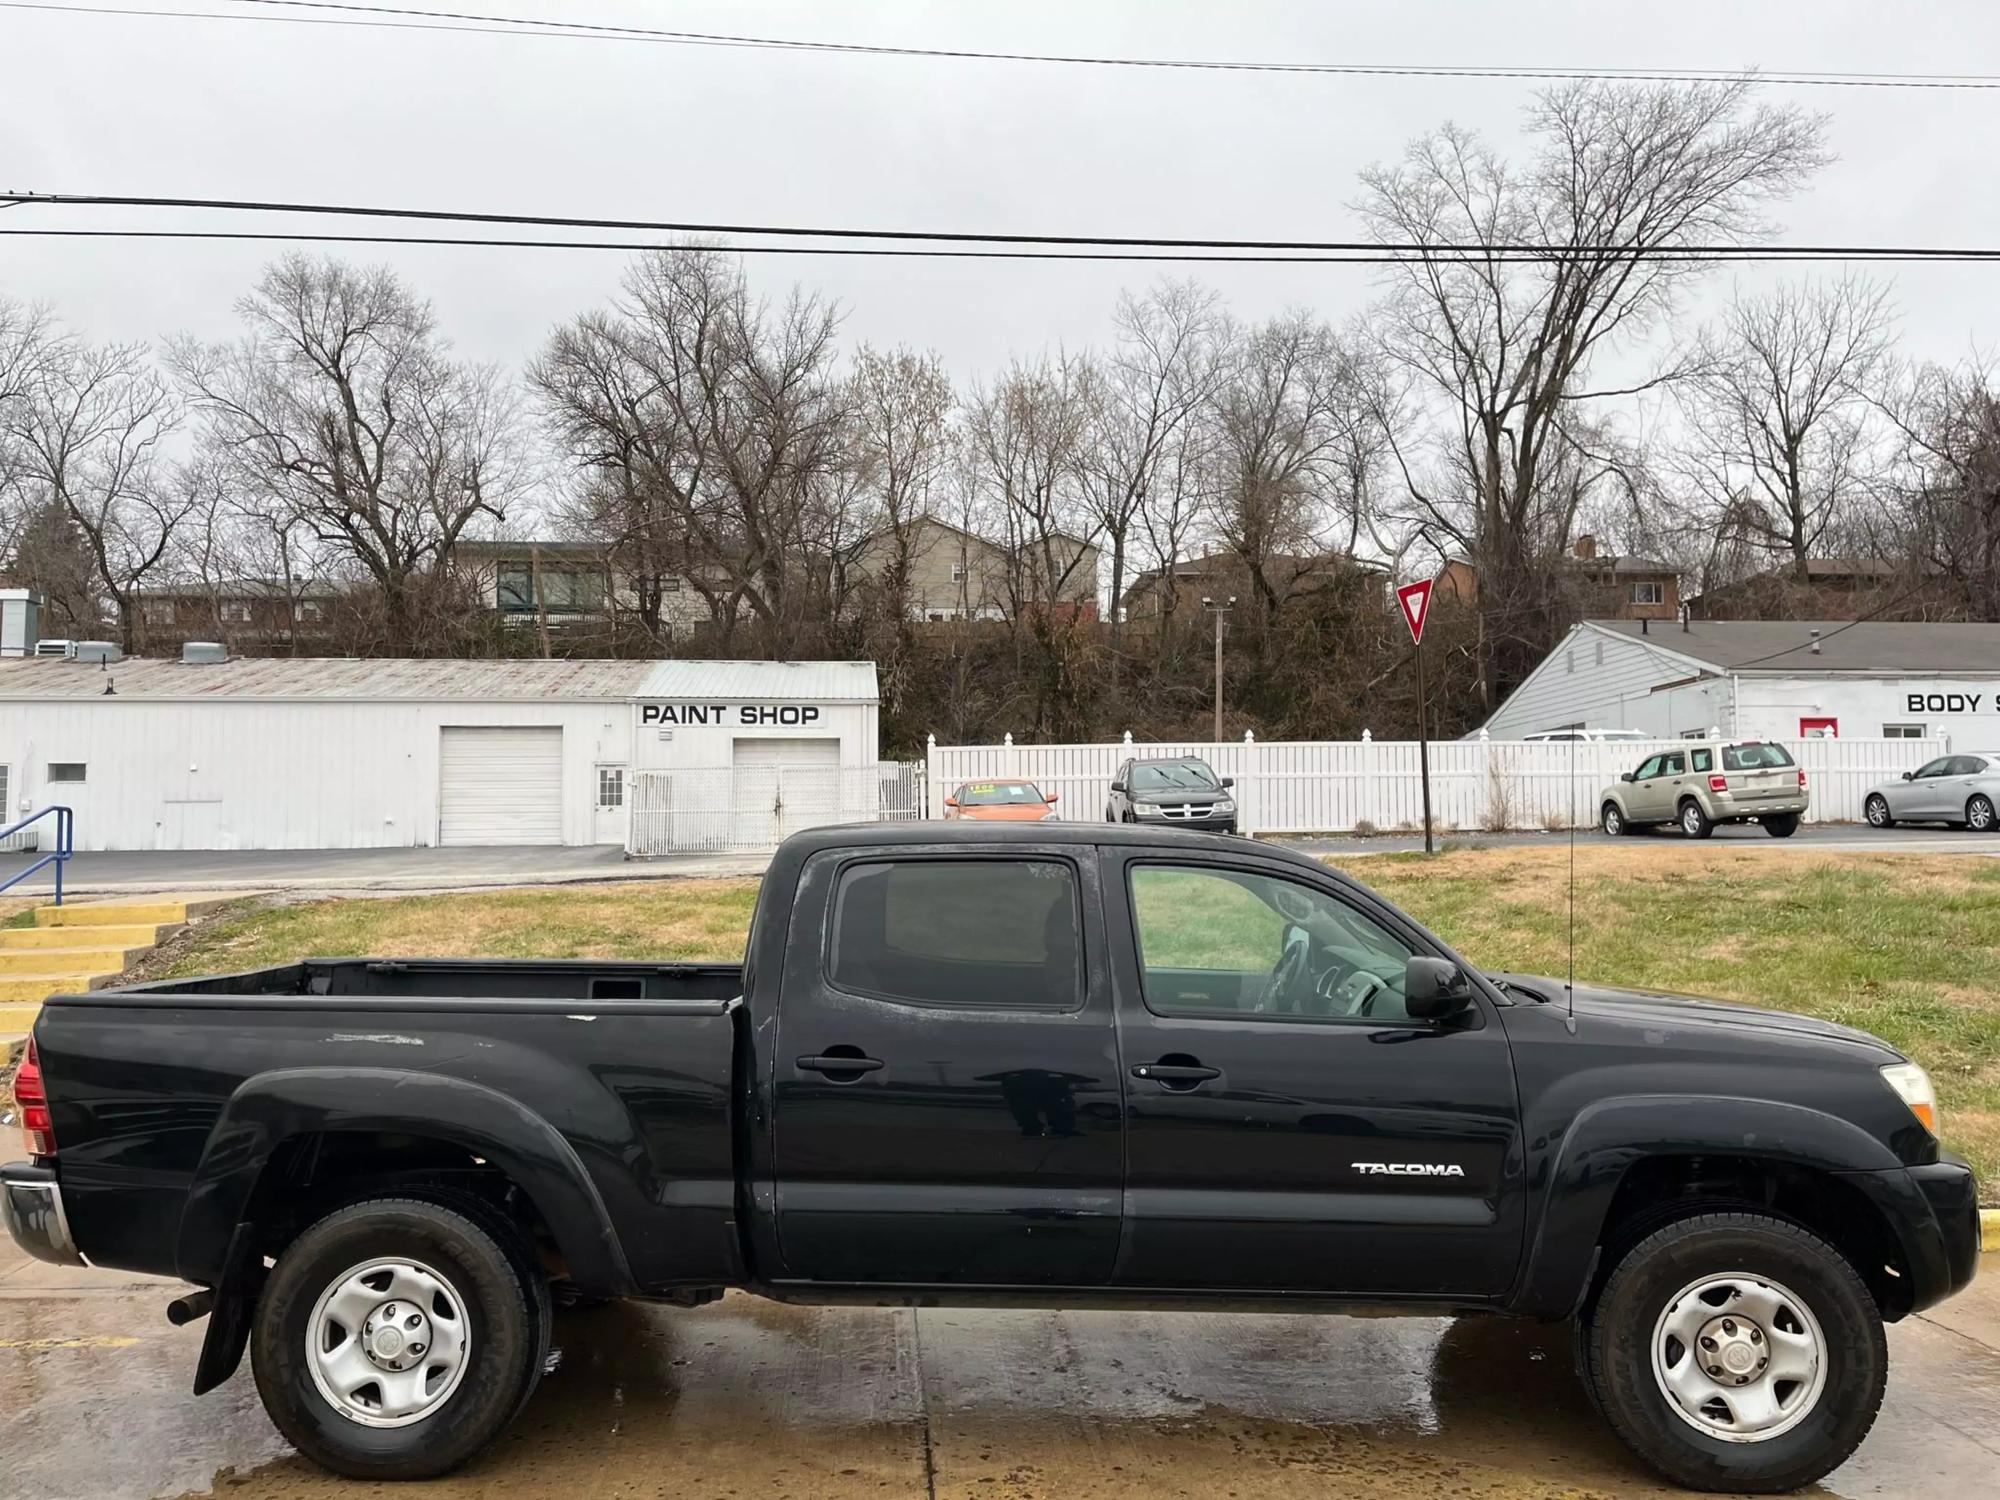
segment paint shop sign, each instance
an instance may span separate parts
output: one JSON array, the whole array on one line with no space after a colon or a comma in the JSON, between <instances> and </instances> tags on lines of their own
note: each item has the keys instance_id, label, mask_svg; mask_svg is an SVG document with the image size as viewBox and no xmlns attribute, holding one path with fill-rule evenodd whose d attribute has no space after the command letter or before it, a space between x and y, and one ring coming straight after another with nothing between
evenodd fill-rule
<instances>
[{"instance_id":1,"label":"paint shop sign","mask_svg":"<svg viewBox=\"0 0 2000 1500\"><path fill-rule=\"evenodd\" d=\"M1982 711L1982 704L1992 701L2000 702L2000 694L1952 691L1948 692L1911 692L1906 695L1906 711L1911 714L1974 714Z\"/></svg>"},{"instance_id":2,"label":"paint shop sign","mask_svg":"<svg viewBox=\"0 0 2000 1500\"><path fill-rule=\"evenodd\" d=\"M727 727L810 726L822 722L822 708L814 705L782 704L666 703L644 703L639 708L640 725L670 727L706 726Z\"/></svg>"}]
</instances>

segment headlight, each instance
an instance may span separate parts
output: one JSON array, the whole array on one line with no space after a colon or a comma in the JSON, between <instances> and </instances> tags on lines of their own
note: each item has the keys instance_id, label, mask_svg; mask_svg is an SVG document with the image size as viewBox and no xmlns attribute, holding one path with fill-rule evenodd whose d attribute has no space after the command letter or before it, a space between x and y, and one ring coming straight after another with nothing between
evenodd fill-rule
<instances>
[{"instance_id":1,"label":"headlight","mask_svg":"<svg viewBox=\"0 0 2000 1500\"><path fill-rule=\"evenodd\" d=\"M1236 810L1236 805L1232 799L1224 798L1213 804L1212 810L1219 814L1233 814Z\"/></svg>"},{"instance_id":2,"label":"headlight","mask_svg":"<svg viewBox=\"0 0 2000 1500\"><path fill-rule=\"evenodd\" d=\"M1902 1100L1926 1130L1935 1136L1938 1132L1938 1115L1933 1086L1925 1070L1914 1062L1885 1066L1880 1071L1884 1080Z\"/></svg>"},{"instance_id":3,"label":"headlight","mask_svg":"<svg viewBox=\"0 0 2000 1500\"><path fill-rule=\"evenodd\" d=\"M1133 809L1135 816L1144 817L1158 817L1163 815L1161 807L1156 804L1150 804L1134 803Z\"/></svg>"}]
</instances>

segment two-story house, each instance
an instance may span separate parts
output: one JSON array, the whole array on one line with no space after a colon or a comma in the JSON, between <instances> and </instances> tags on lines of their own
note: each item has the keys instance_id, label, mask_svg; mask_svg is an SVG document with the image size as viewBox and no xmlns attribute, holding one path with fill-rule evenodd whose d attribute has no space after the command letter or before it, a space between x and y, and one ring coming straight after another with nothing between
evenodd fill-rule
<instances>
[{"instance_id":1,"label":"two-story house","mask_svg":"<svg viewBox=\"0 0 2000 1500\"><path fill-rule=\"evenodd\" d=\"M1592 618L1631 620L1673 620L1680 616L1679 573L1671 563L1640 556L1600 553L1595 536L1586 533L1578 537L1562 565L1581 614ZM1469 560L1455 557L1446 560L1438 575L1437 598L1469 605L1477 603L1480 591L1477 565Z\"/></svg>"},{"instance_id":2,"label":"two-story house","mask_svg":"<svg viewBox=\"0 0 2000 1500\"><path fill-rule=\"evenodd\" d=\"M1098 598L1099 548L1087 540L1063 534L1050 538L1046 553L1038 540L1014 549L934 517L922 517L907 528L907 612L912 620L933 623L963 620L1005 620L1017 610L1040 608L1051 601L1084 617L1095 617ZM884 528L863 542L853 566L857 578L880 581L899 555L896 533Z\"/></svg>"}]
</instances>

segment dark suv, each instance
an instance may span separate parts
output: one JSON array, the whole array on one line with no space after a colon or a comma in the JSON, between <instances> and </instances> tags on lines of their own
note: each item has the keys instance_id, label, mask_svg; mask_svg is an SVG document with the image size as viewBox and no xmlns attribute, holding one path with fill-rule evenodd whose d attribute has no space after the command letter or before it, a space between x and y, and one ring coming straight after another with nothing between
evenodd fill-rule
<instances>
[{"instance_id":1,"label":"dark suv","mask_svg":"<svg viewBox=\"0 0 2000 1500\"><path fill-rule=\"evenodd\" d=\"M1230 793L1234 779L1218 776L1205 762L1192 756L1155 759L1129 759L1120 766L1112 781L1106 808L1106 821L1195 829L1232 834L1237 831L1237 807Z\"/></svg>"}]
</instances>

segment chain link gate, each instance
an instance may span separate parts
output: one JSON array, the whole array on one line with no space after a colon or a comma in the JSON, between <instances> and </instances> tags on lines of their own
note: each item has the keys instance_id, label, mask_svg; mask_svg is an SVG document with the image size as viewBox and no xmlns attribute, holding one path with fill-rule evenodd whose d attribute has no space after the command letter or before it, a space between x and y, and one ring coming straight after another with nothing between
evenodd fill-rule
<instances>
[{"instance_id":1,"label":"chain link gate","mask_svg":"<svg viewBox=\"0 0 2000 1500\"><path fill-rule=\"evenodd\" d=\"M922 814L924 765L920 762L887 762L841 767L761 765L633 771L630 776L627 853L639 857L686 853L768 852L792 834L806 828L845 823L913 820Z\"/></svg>"}]
</instances>

